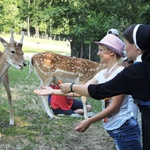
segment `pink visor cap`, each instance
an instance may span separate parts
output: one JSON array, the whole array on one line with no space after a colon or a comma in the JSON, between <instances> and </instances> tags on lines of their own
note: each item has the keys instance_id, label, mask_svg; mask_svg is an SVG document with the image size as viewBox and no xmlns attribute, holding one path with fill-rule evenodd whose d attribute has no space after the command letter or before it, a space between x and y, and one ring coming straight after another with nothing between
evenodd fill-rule
<instances>
[{"instance_id":1,"label":"pink visor cap","mask_svg":"<svg viewBox=\"0 0 150 150\"><path fill-rule=\"evenodd\" d=\"M99 45L100 44L104 45L105 46L113 51L122 57L125 57L124 52L125 45L123 41L119 38L114 35L110 34L107 34L102 40L98 42L93 42Z\"/></svg>"}]
</instances>

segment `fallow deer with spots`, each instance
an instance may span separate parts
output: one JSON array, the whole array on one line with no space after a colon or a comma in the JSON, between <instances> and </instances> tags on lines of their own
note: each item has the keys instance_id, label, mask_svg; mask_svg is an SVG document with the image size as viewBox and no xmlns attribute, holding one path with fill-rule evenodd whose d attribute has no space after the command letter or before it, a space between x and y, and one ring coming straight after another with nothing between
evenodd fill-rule
<instances>
[{"instance_id":1,"label":"fallow deer with spots","mask_svg":"<svg viewBox=\"0 0 150 150\"><path fill-rule=\"evenodd\" d=\"M93 76L101 70L105 68L105 67L103 64L91 61L86 59L71 57L58 54L49 52L45 52L34 55L32 58L31 57L29 68L30 68L28 77L27 78L29 77L32 71L32 67L33 67L41 82L41 84L40 86L44 85L45 86L49 86L50 84L51 83L58 84L58 80L60 80L65 83L66 82L78 83L83 84L90 80ZM44 105L45 110L49 117L53 118L54 116L51 110L49 109L47 99L43 96L41 96L43 105ZM82 103L83 101L84 114L84 118L87 118L86 99L85 97L81 97Z\"/></svg>"},{"instance_id":2,"label":"fallow deer with spots","mask_svg":"<svg viewBox=\"0 0 150 150\"><path fill-rule=\"evenodd\" d=\"M24 59L23 54L22 48L23 44L24 33L22 33L22 35L21 39L19 43L15 42L13 35L13 32L11 28L10 32L11 36L10 41L9 43L4 40L4 39L0 37L0 40L2 44L4 47L4 51L2 52L0 52L0 83L2 83L3 84L5 89L7 93L8 101L9 99L10 114L10 118L9 125L14 125L14 121L12 107L12 98L10 89L9 84L9 79L8 70L11 65L17 69L22 70L24 66L26 66Z\"/></svg>"}]
</instances>

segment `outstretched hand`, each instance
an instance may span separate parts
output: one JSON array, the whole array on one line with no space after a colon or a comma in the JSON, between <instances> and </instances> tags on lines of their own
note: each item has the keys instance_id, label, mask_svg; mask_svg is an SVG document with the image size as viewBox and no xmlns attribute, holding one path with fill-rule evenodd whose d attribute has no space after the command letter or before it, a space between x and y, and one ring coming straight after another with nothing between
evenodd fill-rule
<instances>
[{"instance_id":1,"label":"outstretched hand","mask_svg":"<svg viewBox=\"0 0 150 150\"><path fill-rule=\"evenodd\" d=\"M49 95L53 94L53 88L44 86L41 87L43 88L39 90L37 89L33 91L35 94L42 95L42 96Z\"/></svg>"},{"instance_id":2,"label":"outstretched hand","mask_svg":"<svg viewBox=\"0 0 150 150\"><path fill-rule=\"evenodd\" d=\"M79 132L85 132L89 127L91 123L90 123L88 119L84 119L86 120L79 121L81 122L76 126L74 130L78 131Z\"/></svg>"}]
</instances>

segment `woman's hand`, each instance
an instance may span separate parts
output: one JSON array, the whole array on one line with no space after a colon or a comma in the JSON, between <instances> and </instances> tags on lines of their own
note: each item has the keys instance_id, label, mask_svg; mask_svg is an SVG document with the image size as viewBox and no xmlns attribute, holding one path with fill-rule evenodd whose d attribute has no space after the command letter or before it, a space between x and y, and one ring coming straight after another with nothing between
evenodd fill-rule
<instances>
[{"instance_id":1,"label":"woman's hand","mask_svg":"<svg viewBox=\"0 0 150 150\"><path fill-rule=\"evenodd\" d=\"M80 123L75 127L74 131L75 130L79 132L84 132L88 129L91 124L89 121L89 119L84 119L86 120L80 121Z\"/></svg>"},{"instance_id":2,"label":"woman's hand","mask_svg":"<svg viewBox=\"0 0 150 150\"><path fill-rule=\"evenodd\" d=\"M35 94L42 95L42 96L49 95L53 94L53 91L54 89L50 87L42 86L42 89L39 90L37 89L33 91Z\"/></svg>"},{"instance_id":3,"label":"woman's hand","mask_svg":"<svg viewBox=\"0 0 150 150\"><path fill-rule=\"evenodd\" d=\"M70 85L73 83L63 83L59 85L61 92L65 93L65 94L70 92L71 88L70 90Z\"/></svg>"}]
</instances>

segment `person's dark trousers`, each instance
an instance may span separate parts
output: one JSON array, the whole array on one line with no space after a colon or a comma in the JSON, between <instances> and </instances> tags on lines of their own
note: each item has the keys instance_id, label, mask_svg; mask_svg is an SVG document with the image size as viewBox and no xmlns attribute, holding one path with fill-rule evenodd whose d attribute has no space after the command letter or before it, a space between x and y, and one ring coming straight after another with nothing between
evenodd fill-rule
<instances>
[{"instance_id":1,"label":"person's dark trousers","mask_svg":"<svg viewBox=\"0 0 150 150\"><path fill-rule=\"evenodd\" d=\"M143 150L150 150L150 108L147 108L149 107L139 105L140 111L141 111L142 121L142 134L143 146Z\"/></svg>"}]
</instances>

